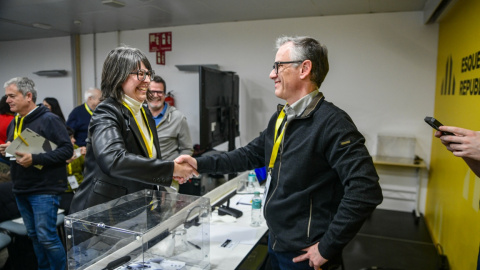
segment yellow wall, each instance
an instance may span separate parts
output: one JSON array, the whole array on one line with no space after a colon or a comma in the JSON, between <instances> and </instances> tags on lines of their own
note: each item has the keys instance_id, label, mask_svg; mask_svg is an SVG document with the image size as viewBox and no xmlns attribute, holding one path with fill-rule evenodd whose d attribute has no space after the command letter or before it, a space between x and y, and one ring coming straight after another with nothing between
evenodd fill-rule
<instances>
[{"instance_id":1,"label":"yellow wall","mask_svg":"<svg viewBox=\"0 0 480 270\"><path fill-rule=\"evenodd\" d=\"M433 138L432 151L425 217L435 243L440 243L449 259L452 270L475 269L478 255L480 239L480 218L479 209L480 179L473 174L461 158L456 157L444 147L438 139ZM437 64L437 74L434 116L445 125L457 126L480 131L480 0L463 0L458 2L439 24L439 40Z\"/></svg>"}]
</instances>

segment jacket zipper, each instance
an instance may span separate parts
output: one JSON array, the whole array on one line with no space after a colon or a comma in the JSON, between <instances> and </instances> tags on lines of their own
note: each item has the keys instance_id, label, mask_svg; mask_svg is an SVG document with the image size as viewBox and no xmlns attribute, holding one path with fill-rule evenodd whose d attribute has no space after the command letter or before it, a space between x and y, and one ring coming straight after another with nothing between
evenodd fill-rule
<instances>
[{"instance_id":1,"label":"jacket zipper","mask_svg":"<svg viewBox=\"0 0 480 270\"><path fill-rule=\"evenodd\" d=\"M267 209L267 205L270 201L279 185L279 181L280 173L282 165L282 155L280 155L279 166L278 172L277 175L277 182L275 188L272 192L272 194L268 201L265 204L264 209L265 215L266 217ZM285 139L285 135L284 134L284 138L283 138L281 147L282 151L280 154L283 154L284 143ZM276 236L274 242L273 240L272 249L275 250L276 242ZM286 135L286 133L287 123L285 123L284 127L283 128ZM268 227L268 224L267 225Z\"/></svg>"},{"instance_id":2,"label":"jacket zipper","mask_svg":"<svg viewBox=\"0 0 480 270\"><path fill-rule=\"evenodd\" d=\"M310 230L312 218L312 210L313 212L312 204L313 206L312 198L310 198L310 204L309 219L307 229L307 240L311 239L310 238Z\"/></svg>"}]
</instances>

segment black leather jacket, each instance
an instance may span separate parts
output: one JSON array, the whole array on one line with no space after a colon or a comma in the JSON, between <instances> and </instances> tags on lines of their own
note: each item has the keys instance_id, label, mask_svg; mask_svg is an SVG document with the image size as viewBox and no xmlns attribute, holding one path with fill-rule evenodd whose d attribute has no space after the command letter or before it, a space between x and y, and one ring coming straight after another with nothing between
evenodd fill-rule
<instances>
[{"instance_id":1,"label":"black leather jacket","mask_svg":"<svg viewBox=\"0 0 480 270\"><path fill-rule=\"evenodd\" d=\"M85 160L84 180L75 194L71 206L71 213L79 211L98 204L106 202L130 193L145 189L153 189L157 185L170 186L173 178L174 161L162 161L155 123L148 109L145 110L152 133L158 159L149 158L146 146L132 114L121 104L112 98L108 98L97 106L90 123L87 144L87 152Z\"/></svg>"}]
</instances>

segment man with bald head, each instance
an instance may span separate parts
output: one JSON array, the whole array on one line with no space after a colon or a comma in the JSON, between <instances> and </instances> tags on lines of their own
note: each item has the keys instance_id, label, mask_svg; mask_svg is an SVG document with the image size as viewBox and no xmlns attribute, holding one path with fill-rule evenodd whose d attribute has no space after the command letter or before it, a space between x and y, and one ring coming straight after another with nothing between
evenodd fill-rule
<instances>
[{"instance_id":1,"label":"man with bald head","mask_svg":"<svg viewBox=\"0 0 480 270\"><path fill-rule=\"evenodd\" d=\"M86 140L88 133L88 127L90 122L91 116L93 112L101 100L101 91L96 88L91 88L86 91L84 97L86 102L74 108L70 114L66 123L66 125L72 128L75 132L75 138L77 146L86 146Z\"/></svg>"}]
</instances>

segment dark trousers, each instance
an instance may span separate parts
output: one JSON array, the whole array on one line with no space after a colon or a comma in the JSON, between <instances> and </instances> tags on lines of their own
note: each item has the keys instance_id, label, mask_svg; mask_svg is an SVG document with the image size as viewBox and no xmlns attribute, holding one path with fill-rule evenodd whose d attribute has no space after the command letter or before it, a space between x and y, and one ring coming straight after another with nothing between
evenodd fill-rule
<instances>
[{"instance_id":1,"label":"dark trousers","mask_svg":"<svg viewBox=\"0 0 480 270\"><path fill-rule=\"evenodd\" d=\"M17 206L22 216L29 237L32 241L38 265L38 270L64 270L66 265L66 256L64 247L57 233L56 228L57 213L60 196L56 195L42 194L37 195L16 195Z\"/></svg>"}]
</instances>

